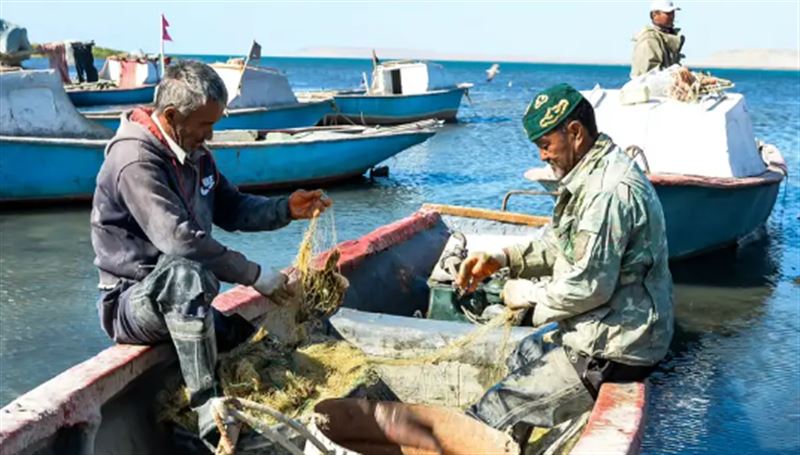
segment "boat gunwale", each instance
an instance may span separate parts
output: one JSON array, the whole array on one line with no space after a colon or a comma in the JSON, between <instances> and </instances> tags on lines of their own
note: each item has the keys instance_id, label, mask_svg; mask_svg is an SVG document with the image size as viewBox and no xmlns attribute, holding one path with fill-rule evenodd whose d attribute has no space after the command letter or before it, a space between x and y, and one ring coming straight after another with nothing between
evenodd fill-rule
<instances>
[{"instance_id":1,"label":"boat gunwale","mask_svg":"<svg viewBox=\"0 0 800 455\"><path fill-rule=\"evenodd\" d=\"M680 186L699 187L723 189L744 188L763 186L780 183L786 176L779 168L770 165L764 172L755 176L741 177L717 177L686 174L665 173L645 174L650 182L655 186ZM544 169L546 167L540 167L536 168L532 168L525 172L524 176L527 180L538 183L557 183L557 180L548 178L537 178L533 176L533 171Z\"/></svg>"},{"instance_id":2,"label":"boat gunwale","mask_svg":"<svg viewBox=\"0 0 800 455\"><path fill-rule=\"evenodd\" d=\"M355 114L336 112L326 114L325 118L333 120L343 118L360 125L393 126L421 121L428 119L448 120L455 120L457 116L458 108L453 109L447 109L410 115L363 115L363 113Z\"/></svg>"},{"instance_id":3,"label":"boat gunwale","mask_svg":"<svg viewBox=\"0 0 800 455\"><path fill-rule=\"evenodd\" d=\"M422 207L423 209L436 212L442 214L469 218L490 220L513 224L524 225L536 227L542 227L551 222L551 217L525 214L517 212L504 211L498 210L441 204L425 203Z\"/></svg>"},{"instance_id":4,"label":"boat gunwale","mask_svg":"<svg viewBox=\"0 0 800 455\"><path fill-rule=\"evenodd\" d=\"M407 124L378 128L370 126L366 126L358 132L352 126L339 126L341 131L331 130L324 130L320 132L341 133L341 137L329 137L321 139L315 139L311 136L268 142L264 140L242 141L211 141L206 144L213 150L223 148L254 148L274 145L283 146L306 144L313 142L340 142L350 140L365 140L373 138L382 138L415 135L422 135L433 136L436 132L437 125L433 123L429 125L419 125L414 129L401 129L401 127L409 127L413 124ZM295 134L304 132L310 128L303 128L299 129L259 130L226 130L230 131L256 131L270 133L280 133ZM318 131L312 129L321 127L311 127L309 132L313 133Z\"/></svg>"},{"instance_id":5,"label":"boat gunwale","mask_svg":"<svg viewBox=\"0 0 800 455\"><path fill-rule=\"evenodd\" d=\"M139 86L133 87L128 87L124 88L120 87L100 89L81 89L64 87L67 94L78 93L117 93L137 91L154 88L159 84L144 84Z\"/></svg>"},{"instance_id":6,"label":"boat gunwale","mask_svg":"<svg viewBox=\"0 0 800 455\"><path fill-rule=\"evenodd\" d=\"M402 126L411 127L411 124L378 128L369 126L358 127L362 134L355 133L354 127L350 126L300 128L296 129L256 130L225 130L230 131L283 132L289 134L295 134L308 131L312 133L317 131L337 133L336 129L340 129L343 137L329 137L321 140L315 139L311 136L283 141L259 141L255 140L247 141L208 141L207 146L212 149L244 147L243 148L285 145L304 144L318 140L322 142L337 142L346 140L391 137L424 134L431 136L436 133L437 123L432 123L428 125L419 125L414 129L401 129ZM111 139L90 139L59 137L25 136L12 136L0 135L0 142L47 144L82 145L97 147L105 147ZM316 128L329 128L324 130L313 130ZM367 134L362 133L369 130L373 130Z\"/></svg>"},{"instance_id":7,"label":"boat gunwale","mask_svg":"<svg viewBox=\"0 0 800 455\"><path fill-rule=\"evenodd\" d=\"M334 100L337 98L344 98L351 99L362 98L385 99L395 99L404 98L421 97L435 95L448 94L452 92L459 91L466 92L470 87L458 85L450 88L431 90L423 93L411 94L401 94L379 95L367 94L366 92L360 93L353 93L341 94L338 92L333 92Z\"/></svg>"},{"instance_id":8,"label":"boat gunwale","mask_svg":"<svg viewBox=\"0 0 800 455\"><path fill-rule=\"evenodd\" d=\"M80 145L96 147L105 147L111 139L88 139L80 138L58 137L30 136L12 136L0 135L0 142L22 143L45 144L50 144L57 145L61 144L68 145Z\"/></svg>"},{"instance_id":9,"label":"boat gunwale","mask_svg":"<svg viewBox=\"0 0 800 455\"><path fill-rule=\"evenodd\" d=\"M334 102L332 97L326 99L303 101L299 101L296 103L287 103L270 106L265 106L225 109L223 117L281 110L291 110L309 107L316 107L327 103L333 106ZM97 120L116 119L129 110L140 106L140 104L130 105L130 109L98 111L82 111L78 107L78 111L85 117L90 120Z\"/></svg>"},{"instance_id":10,"label":"boat gunwale","mask_svg":"<svg viewBox=\"0 0 800 455\"><path fill-rule=\"evenodd\" d=\"M127 386L158 363L174 360L174 352L168 343L154 346L113 345L89 359L72 367L14 400L0 410L0 452L7 454L16 453L33 444L47 439L63 427L82 424L99 425L101 417L100 408ZM640 449L646 405L645 382L628 383L607 383L602 386L588 423L578 443L579 448L585 437L592 452L635 454ZM371 255L407 241L415 235L431 228L441 221L441 213L430 207L423 207L412 215L380 227L357 239L343 242L338 246L342 252L339 263L343 272L351 270ZM251 287L237 286L217 296L213 304L219 310L226 314L238 313L249 319L262 315L276 307ZM619 419L620 414L628 417L624 422Z\"/></svg>"}]
</instances>

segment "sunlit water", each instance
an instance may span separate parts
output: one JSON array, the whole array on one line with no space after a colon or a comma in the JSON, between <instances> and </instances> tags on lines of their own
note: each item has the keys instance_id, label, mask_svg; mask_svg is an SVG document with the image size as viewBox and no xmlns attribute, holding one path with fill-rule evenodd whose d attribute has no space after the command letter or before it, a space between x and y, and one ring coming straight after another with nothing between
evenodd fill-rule
<instances>
[{"instance_id":1,"label":"sunlit water","mask_svg":"<svg viewBox=\"0 0 800 455\"><path fill-rule=\"evenodd\" d=\"M677 295L677 332L669 357L652 377L644 453L796 453L800 448L800 304L800 251L798 163L800 120L800 76L797 72L718 71L714 74L734 80L747 99L757 135L781 148L793 176L783 186L764 234L737 249L672 265ZM490 84L481 82L487 63L449 63L448 67L458 81L476 82L460 112L460 124L447 126L430 140L389 160L390 176L373 182L363 181L328 189L334 201L338 240L355 238L412 212L426 201L497 208L506 189L533 187L522 178L523 170L540 162L521 130L520 118L533 93L550 84L565 81L587 89L596 83L615 88L627 77L627 67L514 64L502 64L500 76ZM0 213L0 405L111 344L100 330L94 306L96 277L89 237L87 206L45 211ZM264 62L285 70L296 89L355 87L370 61L347 60L277 59ZM298 222L277 232L250 234L215 233L221 240L259 262L281 266L292 260L306 224ZM544 213L552 207L547 200L512 203L512 209Z\"/></svg>"}]
</instances>

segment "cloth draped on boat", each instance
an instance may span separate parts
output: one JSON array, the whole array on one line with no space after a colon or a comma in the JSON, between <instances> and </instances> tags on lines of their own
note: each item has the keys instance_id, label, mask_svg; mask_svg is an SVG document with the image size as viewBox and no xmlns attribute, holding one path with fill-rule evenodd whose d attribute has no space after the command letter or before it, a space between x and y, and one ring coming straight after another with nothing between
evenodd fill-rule
<instances>
[{"instance_id":1,"label":"cloth draped on boat","mask_svg":"<svg viewBox=\"0 0 800 455\"><path fill-rule=\"evenodd\" d=\"M125 88L130 88L137 87L148 84L156 84L160 79L160 71L156 60L145 56L126 55L124 56L112 56L107 58L103 66L99 72L99 78L102 79L113 81L120 87ZM165 64L169 64L170 58L165 58Z\"/></svg>"},{"instance_id":2,"label":"cloth draped on boat","mask_svg":"<svg viewBox=\"0 0 800 455\"><path fill-rule=\"evenodd\" d=\"M80 82L98 82L98 72L94 64L94 59L92 51L93 43L72 42L71 45L76 71Z\"/></svg>"},{"instance_id":3,"label":"cloth draped on boat","mask_svg":"<svg viewBox=\"0 0 800 455\"><path fill-rule=\"evenodd\" d=\"M49 63L49 67L57 71L59 74L63 83L68 84L71 82L68 69L65 43L53 42L40 45L39 49L48 56Z\"/></svg>"},{"instance_id":4,"label":"cloth draped on boat","mask_svg":"<svg viewBox=\"0 0 800 455\"><path fill-rule=\"evenodd\" d=\"M132 88L137 86L136 75L138 63L134 61L124 60L121 63L121 74L119 84L119 88Z\"/></svg>"}]
</instances>

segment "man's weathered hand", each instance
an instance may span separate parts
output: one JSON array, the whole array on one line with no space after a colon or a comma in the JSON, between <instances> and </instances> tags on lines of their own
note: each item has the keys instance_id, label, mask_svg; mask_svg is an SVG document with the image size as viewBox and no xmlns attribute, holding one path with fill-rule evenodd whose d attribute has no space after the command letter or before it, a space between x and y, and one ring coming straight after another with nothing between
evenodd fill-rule
<instances>
[{"instance_id":1,"label":"man's weathered hand","mask_svg":"<svg viewBox=\"0 0 800 455\"><path fill-rule=\"evenodd\" d=\"M509 279L504 286L501 296L506 307L512 310L518 310L530 308L535 305L535 294L536 284L529 280L525 279Z\"/></svg>"},{"instance_id":2,"label":"man's weathered hand","mask_svg":"<svg viewBox=\"0 0 800 455\"><path fill-rule=\"evenodd\" d=\"M332 205L332 200L326 196L322 190L307 191L303 190L298 190L289 195L289 208L292 219L308 219L323 212Z\"/></svg>"},{"instance_id":3,"label":"man's weathered hand","mask_svg":"<svg viewBox=\"0 0 800 455\"><path fill-rule=\"evenodd\" d=\"M486 253L477 253L468 257L461 265L456 283L459 288L467 292L471 292L475 291L480 283L504 266L497 258L490 254Z\"/></svg>"}]
</instances>

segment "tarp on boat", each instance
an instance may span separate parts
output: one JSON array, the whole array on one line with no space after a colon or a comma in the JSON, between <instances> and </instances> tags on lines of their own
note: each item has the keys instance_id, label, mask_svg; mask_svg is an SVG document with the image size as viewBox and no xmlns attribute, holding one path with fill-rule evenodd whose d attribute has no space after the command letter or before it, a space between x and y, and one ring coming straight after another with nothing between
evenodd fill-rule
<instances>
[{"instance_id":1,"label":"tarp on boat","mask_svg":"<svg viewBox=\"0 0 800 455\"><path fill-rule=\"evenodd\" d=\"M98 76L102 79L113 81L121 88L132 88L150 84L154 84L158 83L160 79L158 61L147 57L123 56L112 56L107 58L102 69L101 69Z\"/></svg>"},{"instance_id":2,"label":"tarp on boat","mask_svg":"<svg viewBox=\"0 0 800 455\"><path fill-rule=\"evenodd\" d=\"M32 49L27 36L27 30L23 27L14 24L0 18L0 53L9 54L24 51L28 51Z\"/></svg>"},{"instance_id":3,"label":"tarp on boat","mask_svg":"<svg viewBox=\"0 0 800 455\"><path fill-rule=\"evenodd\" d=\"M113 137L113 131L92 122L83 117L75 108L68 97L59 78L53 70L24 71L4 72L0 73L0 135L65 138L103 139Z\"/></svg>"},{"instance_id":4,"label":"tarp on boat","mask_svg":"<svg viewBox=\"0 0 800 455\"><path fill-rule=\"evenodd\" d=\"M745 177L759 175L767 170L758 150L751 121L743 95L728 93L717 99L711 98L698 103L686 103L663 97L657 97L645 103L625 105L620 102L620 90L605 90L598 87L591 91L584 91L583 95L594 105L599 130L607 134L623 149L634 144L642 149L651 173L695 175L713 177Z\"/></svg>"},{"instance_id":5,"label":"tarp on boat","mask_svg":"<svg viewBox=\"0 0 800 455\"><path fill-rule=\"evenodd\" d=\"M218 73L225 83L228 93L228 109L281 106L285 105L298 104L297 99L286 77L277 70L249 65L245 68L242 64L212 64L211 67Z\"/></svg>"},{"instance_id":6,"label":"tarp on boat","mask_svg":"<svg viewBox=\"0 0 800 455\"><path fill-rule=\"evenodd\" d=\"M430 91L456 87L456 83L448 74L442 65L423 61L394 61L379 64L373 72L373 77L371 94L380 95L402 94L406 95L421 94Z\"/></svg>"}]
</instances>

